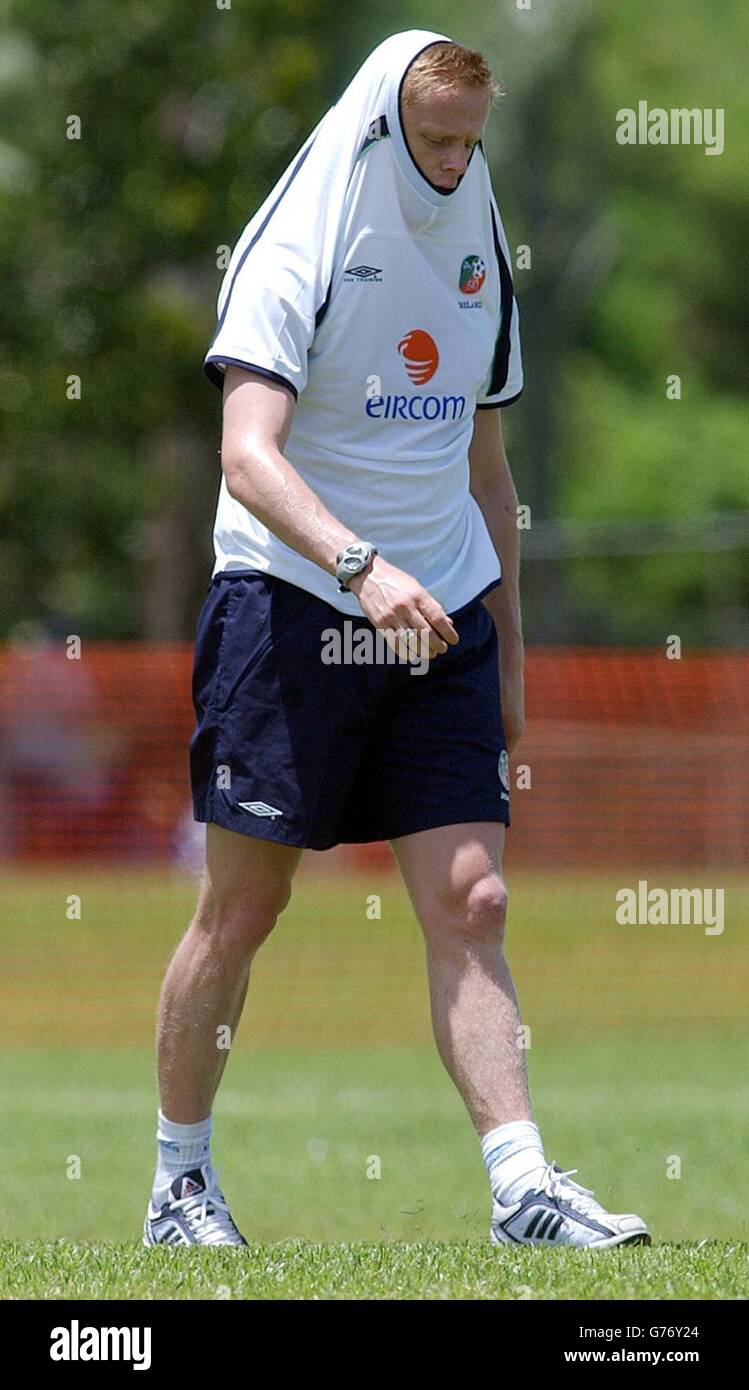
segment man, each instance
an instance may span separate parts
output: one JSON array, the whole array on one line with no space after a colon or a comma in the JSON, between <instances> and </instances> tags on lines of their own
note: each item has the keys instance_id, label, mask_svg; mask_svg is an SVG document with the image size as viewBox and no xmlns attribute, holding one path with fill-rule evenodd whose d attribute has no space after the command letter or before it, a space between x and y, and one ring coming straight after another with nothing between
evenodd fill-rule
<instances>
[{"instance_id":1,"label":"man","mask_svg":"<svg viewBox=\"0 0 749 1390\"><path fill-rule=\"evenodd\" d=\"M303 849L389 839L426 940L432 1016L437 1047L481 1140L493 1197L491 1237L495 1243L607 1246L650 1239L640 1217L608 1215L587 1191L546 1160L531 1111L515 994L501 947L507 900L501 865L509 801L508 755L522 732L523 654L518 595L517 498L503 448L499 412L522 391L519 332L506 242L481 141L496 88L484 58L438 34L410 30L380 44L312 134L240 238L222 287L218 330L205 360L206 372L223 390L222 484L215 527L216 567L198 627L193 692L198 722L191 746L195 816L207 823L207 863L196 914L169 967L160 1001L158 1165L144 1231L146 1244L247 1244L233 1223L210 1160L211 1109L227 1053L216 1047L217 1029L239 1023L254 955L285 908ZM364 660L327 660L324 650L384 634L393 661L371 644Z\"/></svg>"}]
</instances>

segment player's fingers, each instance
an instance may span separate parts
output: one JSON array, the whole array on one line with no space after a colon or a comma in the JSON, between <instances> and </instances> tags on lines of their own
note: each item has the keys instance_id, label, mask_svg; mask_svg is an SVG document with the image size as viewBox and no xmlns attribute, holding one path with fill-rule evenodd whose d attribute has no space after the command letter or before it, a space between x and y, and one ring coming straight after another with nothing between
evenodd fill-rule
<instances>
[{"instance_id":1,"label":"player's fingers","mask_svg":"<svg viewBox=\"0 0 749 1390\"><path fill-rule=\"evenodd\" d=\"M420 618L420 628L404 624L400 626L380 628L387 644L396 654L399 660L416 664L439 653L436 644L439 640L431 628L425 625ZM440 649L445 650L444 644L440 644Z\"/></svg>"},{"instance_id":2,"label":"player's fingers","mask_svg":"<svg viewBox=\"0 0 749 1390\"><path fill-rule=\"evenodd\" d=\"M441 654L447 650L447 644L433 625L425 620L425 616L421 610L417 610L401 631L405 631L410 634L408 639L411 647L423 657L428 655L430 658Z\"/></svg>"},{"instance_id":3,"label":"player's fingers","mask_svg":"<svg viewBox=\"0 0 749 1390\"><path fill-rule=\"evenodd\" d=\"M446 644L453 645L459 641L458 633L452 621L438 602L425 590L418 602L420 610L429 625L436 631Z\"/></svg>"}]
</instances>

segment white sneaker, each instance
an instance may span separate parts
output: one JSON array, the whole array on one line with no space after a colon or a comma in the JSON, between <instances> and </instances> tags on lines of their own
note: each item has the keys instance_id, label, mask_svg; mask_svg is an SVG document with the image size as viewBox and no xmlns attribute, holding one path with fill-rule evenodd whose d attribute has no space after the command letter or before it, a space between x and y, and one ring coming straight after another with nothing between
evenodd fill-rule
<instances>
[{"instance_id":1,"label":"white sneaker","mask_svg":"<svg viewBox=\"0 0 749 1390\"><path fill-rule=\"evenodd\" d=\"M171 1184L169 1199L158 1209L149 1201L143 1229L143 1242L147 1247L162 1243L174 1246L199 1245L236 1245L247 1246L247 1242L237 1229L230 1215L228 1207L209 1164L180 1174Z\"/></svg>"},{"instance_id":2,"label":"white sneaker","mask_svg":"<svg viewBox=\"0 0 749 1390\"><path fill-rule=\"evenodd\" d=\"M578 1169L563 1171L555 1163L548 1164L537 1186L527 1190L517 1202L504 1206L494 1197L490 1235L493 1245L509 1244L606 1248L623 1244L651 1244L651 1237L643 1220L634 1214L614 1215L607 1213L595 1199L591 1191L570 1180L569 1175Z\"/></svg>"}]
</instances>

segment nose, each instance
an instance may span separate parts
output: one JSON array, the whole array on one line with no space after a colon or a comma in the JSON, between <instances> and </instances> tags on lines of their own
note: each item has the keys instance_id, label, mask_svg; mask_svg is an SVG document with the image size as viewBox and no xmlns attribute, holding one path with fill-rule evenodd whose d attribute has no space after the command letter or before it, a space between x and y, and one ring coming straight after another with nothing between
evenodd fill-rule
<instances>
[{"instance_id":1,"label":"nose","mask_svg":"<svg viewBox=\"0 0 749 1390\"><path fill-rule=\"evenodd\" d=\"M446 155L442 165L443 172L458 176L464 173L467 167L467 156L464 146L456 146L454 150L449 151Z\"/></svg>"}]
</instances>

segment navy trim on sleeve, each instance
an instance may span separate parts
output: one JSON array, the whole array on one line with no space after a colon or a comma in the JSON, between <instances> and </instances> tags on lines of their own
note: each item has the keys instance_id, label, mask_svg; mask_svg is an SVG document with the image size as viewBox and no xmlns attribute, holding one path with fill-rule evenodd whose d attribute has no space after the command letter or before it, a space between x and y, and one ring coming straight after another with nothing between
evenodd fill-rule
<instances>
[{"instance_id":1,"label":"navy trim on sleeve","mask_svg":"<svg viewBox=\"0 0 749 1390\"><path fill-rule=\"evenodd\" d=\"M216 356L205 360L203 365L205 373L209 380L220 389L223 389L224 375L215 364L219 362L237 366L260 375L276 382L286 387L292 394L295 401L299 398L297 389L287 378L280 374L251 362L222 356Z\"/></svg>"},{"instance_id":2,"label":"navy trim on sleeve","mask_svg":"<svg viewBox=\"0 0 749 1390\"><path fill-rule=\"evenodd\" d=\"M317 331L324 319L330 305L332 290L332 278L325 299L323 303L317 311L315 319L315 330Z\"/></svg>"},{"instance_id":3,"label":"navy trim on sleeve","mask_svg":"<svg viewBox=\"0 0 749 1390\"><path fill-rule=\"evenodd\" d=\"M514 306L514 298L512 277L501 247L493 204L490 203L494 244L499 271L501 302L500 327L496 342L490 381L486 394L496 394L502 390L507 381L511 346L511 325Z\"/></svg>"},{"instance_id":4,"label":"navy trim on sleeve","mask_svg":"<svg viewBox=\"0 0 749 1390\"><path fill-rule=\"evenodd\" d=\"M485 402L476 404L476 409L492 409L501 408L510 405L519 399L523 391L523 387L521 390L512 397L505 400L494 402Z\"/></svg>"}]
</instances>

